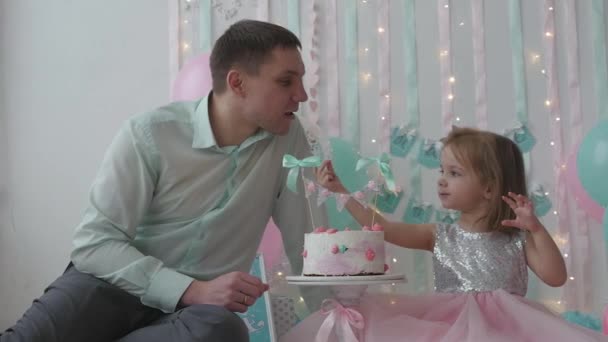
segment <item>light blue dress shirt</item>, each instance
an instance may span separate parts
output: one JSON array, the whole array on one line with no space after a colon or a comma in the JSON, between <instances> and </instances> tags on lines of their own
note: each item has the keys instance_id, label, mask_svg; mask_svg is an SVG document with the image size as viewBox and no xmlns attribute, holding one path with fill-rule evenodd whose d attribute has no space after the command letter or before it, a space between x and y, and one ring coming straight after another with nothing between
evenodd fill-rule
<instances>
[{"instance_id":1,"label":"light blue dress shirt","mask_svg":"<svg viewBox=\"0 0 608 342\"><path fill-rule=\"evenodd\" d=\"M193 279L209 280L232 271L248 272L270 216L282 231L284 245L294 273L301 273L304 233L313 230L307 201L300 181L298 195L285 188L288 169L282 168L282 158L287 152L301 159L311 154L302 125L295 119L287 136L276 136L261 130L238 146L218 147L209 122L208 97L199 101L173 103L148 113L131 118L120 130L110 146L90 191L89 205L73 239L74 247L71 258L77 270L97 276L140 298L143 304L173 313L182 295Z\"/></svg>"}]
</instances>

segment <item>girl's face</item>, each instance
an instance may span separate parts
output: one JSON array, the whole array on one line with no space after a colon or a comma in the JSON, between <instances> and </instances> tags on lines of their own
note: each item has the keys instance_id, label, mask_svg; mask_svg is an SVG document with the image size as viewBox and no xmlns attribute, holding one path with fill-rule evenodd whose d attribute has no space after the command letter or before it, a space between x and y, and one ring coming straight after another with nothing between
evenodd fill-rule
<instances>
[{"instance_id":1,"label":"girl's face","mask_svg":"<svg viewBox=\"0 0 608 342\"><path fill-rule=\"evenodd\" d=\"M438 195L443 208L457 210L463 213L475 213L484 214L492 194L487 186L483 186L475 172L469 167L462 164L457 160L450 147L446 146L442 151L440 172L441 174L438 181Z\"/></svg>"}]
</instances>

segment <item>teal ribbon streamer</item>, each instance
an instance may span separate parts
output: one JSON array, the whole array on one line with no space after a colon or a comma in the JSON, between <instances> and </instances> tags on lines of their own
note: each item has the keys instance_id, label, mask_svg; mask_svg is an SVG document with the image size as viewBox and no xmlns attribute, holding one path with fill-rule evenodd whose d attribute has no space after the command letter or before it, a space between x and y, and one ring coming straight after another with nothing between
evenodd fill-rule
<instances>
[{"instance_id":1,"label":"teal ribbon streamer","mask_svg":"<svg viewBox=\"0 0 608 342\"><path fill-rule=\"evenodd\" d=\"M300 5L299 0L287 0L287 15L288 29L292 32L298 37L300 37Z\"/></svg>"},{"instance_id":2,"label":"teal ribbon streamer","mask_svg":"<svg viewBox=\"0 0 608 342\"><path fill-rule=\"evenodd\" d=\"M199 43L201 51L206 52L211 52L212 42L212 29L213 25L212 20L212 15L211 0L199 0Z\"/></svg>"},{"instance_id":3,"label":"teal ribbon streamer","mask_svg":"<svg viewBox=\"0 0 608 342\"><path fill-rule=\"evenodd\" d=\"M598 116L604 119L608 118L608 83L605 36L604 11L604 0L592 0L592 14L591 12L592 26L593 54L595 71L594 76L597 104Z\"/></svg>"},{"instance_id":4,"label":"teal ribbon streamer","mask_svg":"<svg viewBox=\"0 0 608 342\"><path fill-rule=\"evenodd\" d=\"M512 73L514 89L514 93L515 109L518 120L523 125L527 125L528 121L527 100L524 57L521 10L521 4L520 0L509 0L509 28L512 58L512 64L513 68ZM529 172L530 168L530 153L523 153L523 157L526 170Z\"/></svg>"},{"instance_id":5,"label":"teal ribbon streamer","mask_svg":"<svg viewBox=\"0 0 608 342\"><path fill-rule=\"evenodd\" d=\"M387 153L383 153L379 158L367 158L369 157L359 159L356 166L356 171L357 171L372 164L377 164L378 167L386 183L387 188L391 191L396 192L396 187L395 180L392 172L390 168L390 158Z\"/></svg>"},{"instance_id":6,"label":"teal ribbon streamer","mask_svg":"<svg viewBox=\"0 0 608 342\"><path fill-rule=\"evenodd\" d=\"M300 168L305 167L317 167L321 165L321 161L320 157L316 156L312 156L299 160L290 154L286 154L283 158L283 162L282 163L283 167L290 168L287 179L287 187L293 192L297 193L297 182Z\"/></svg>"},{"instance_id":7,"label":"teal ribbon streamer","mask_svg":"<svg viewBox=\"0 0 608 342\"><path fill-rule=\"evenodd\" d=\"M357 5L358 1L349 1L343 1L344 20L343 24L344 30L344 56L345 68L344 81L342 85L344 88L344 112L346 117L345 128L342 132L345 132L345 139L350 142L358 149L360 145L359 90L358 41L357 18Z\"/></svg>"},{"instance_id":8,"label":"teal ribbon streamer","mask_svg":"<svg viewBox=\"0 0 608 342\"><path fill-rule=\"evenodd\" d=\"M402 41L404 45L405 71L406 113L407 121L411 128L418 130L420 128L419 107L419 93L417 71L416 23L415 0L406 0L402 3L405 7L404 14L404 28ZM414 251L414 286L417 291L422 292L427 291L427 286L428 272L426 260L426 253L421 251ZM410 165L411 174L410 185L410 197L420 200L422 192L421 172L422 168L415 158L411 158Z\"/></svg>"}]
</instances>

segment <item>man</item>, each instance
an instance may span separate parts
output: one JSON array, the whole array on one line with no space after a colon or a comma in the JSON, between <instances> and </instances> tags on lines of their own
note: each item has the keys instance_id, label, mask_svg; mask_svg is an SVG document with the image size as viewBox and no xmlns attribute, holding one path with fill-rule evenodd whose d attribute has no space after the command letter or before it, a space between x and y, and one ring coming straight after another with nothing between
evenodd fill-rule
<instances>
[{"instance_id":1,"label":"man","mask_svg":"<svg viewBox=\"0 0 608 342\"><path fill-rule=\"evenodd\" d=\"M248 341L248 331L234 312L245 312L269 287L248 273L267 222L271 216L282 231L286 250L295 272L301 269L301 251L304 233L313 228L302 190L297 195L286 188L287 169L282 168L282 157L288 153L300 159L310 154L305 134L293 114L307 98L302 81L305 70L299 51L300 42L290 31L273 24L248 20L233 24L216 42L211 55L213 91L201 101L174 103L128 120L111 144L91 189L89 206L74 236L73 264L45 292L13 327L0 336L0 341L62 341Z\"/></svg>"}]
</instances>

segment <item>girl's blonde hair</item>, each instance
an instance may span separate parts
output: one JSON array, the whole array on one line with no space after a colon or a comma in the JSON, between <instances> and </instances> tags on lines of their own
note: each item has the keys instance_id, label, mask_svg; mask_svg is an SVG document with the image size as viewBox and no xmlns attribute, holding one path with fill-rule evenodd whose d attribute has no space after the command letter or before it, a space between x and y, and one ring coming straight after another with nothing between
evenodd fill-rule
<instances>
[{"instance_id":1,"label":"girl's blonde hair","mask_svg":"<svg viewBox=\"0 0 608 342\"><path fill-rule=\"evenodd\" d=\"M489 187L492 194L488 213L483 219L491 230L497 230L510 233L518 230L511 227L502 226L502 220L514 219L515 215L511 208L502 200L501 196L506 195L510 192L527 196L525 171L522 153L516 144L508 138L491 132L468 128L453 127L452 131L443 140L444 147L449 147L459 163L473 171L484 187Z\"/></svg>"}]
</instances>

